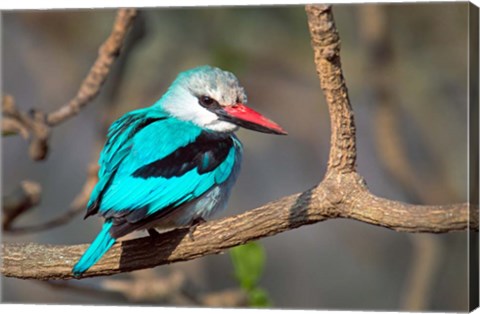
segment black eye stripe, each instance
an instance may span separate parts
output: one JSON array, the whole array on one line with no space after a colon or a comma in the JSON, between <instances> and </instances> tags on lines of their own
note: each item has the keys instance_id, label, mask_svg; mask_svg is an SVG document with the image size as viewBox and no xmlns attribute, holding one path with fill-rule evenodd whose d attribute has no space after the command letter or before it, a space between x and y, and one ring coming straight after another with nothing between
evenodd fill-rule
<instances>
[{"instance_id":1,"label":"black eye stripe","mask_svg":"<svg viewBox=\"0 0 480 314\"><path fill-rule=\"evenodd\" d=\"M221 105L214 99L208 96L203 95L198 97L199 104L203 107L211 111L219 110L222 109Z\"/></svg>"}]
</instances>

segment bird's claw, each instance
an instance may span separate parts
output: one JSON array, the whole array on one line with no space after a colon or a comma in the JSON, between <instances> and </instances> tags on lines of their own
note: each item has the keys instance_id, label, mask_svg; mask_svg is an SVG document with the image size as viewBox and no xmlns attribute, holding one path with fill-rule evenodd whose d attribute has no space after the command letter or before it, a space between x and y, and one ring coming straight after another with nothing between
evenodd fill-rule
<instances>
[{"instance_id":1,"label":"bird's claw","mask_svg":"<svg viewBox=\"0 0 480 314\"><path fill-rule=\"evenodd\" d=\"M189 227L189 237L191 241L194 241L194 237L193 234L197 227L197 226L206 222L206 220L201 217L197 217L192 221L190 226Z\"/></svg>"},{"instance_id":2,"label":"bird's claw","mask_svg":"<svg viewBox=\"0 0 480 314\"><path fill-rule=\"evenodd\" d=\"M148 230L147 228L147 231L150 237L155 238L159 236L160 236L160 234L157 230L153 228L149 228Z\"/></svg>"}]
</instances>

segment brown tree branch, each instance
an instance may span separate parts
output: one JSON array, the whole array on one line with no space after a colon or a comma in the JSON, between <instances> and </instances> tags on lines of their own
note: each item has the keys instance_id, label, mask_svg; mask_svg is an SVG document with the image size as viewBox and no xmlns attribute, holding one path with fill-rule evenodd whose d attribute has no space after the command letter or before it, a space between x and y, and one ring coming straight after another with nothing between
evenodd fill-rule
<instances>
[{"instance_id":1,"label":"brown tree branch","mask_svg":"<svg viewBox=\"0 0 480 314\"><path fill-rule=\"evenodd\" d=\"M394 57L391 39L391 31L388 7L374 4L359 7L359 23L362 36L362 42L366 48L368 57L366 61L369 74L369 87L375 107L375 111L372 118L375 129L374 137L378 156L386 172L404 193L407 201L426 204L451 199L448 188L443 180L433 180L432 176L419 176L408 157L406 143L401 136L398 105L393 92L395 75L393 71ZM405 280L400 304L402 309L409 311L424 311L428 306L432 292L435 288L434 283L439 271L442 258L441 239L432 234L415 235L408 236L412 246L411 256L408 260L409 266Z\"/></svg>"},{"instance_id":2,"label":"brown tree branch","mask_svg":"<svg viewBox=\"0 0 480 314\"><path fill-rule=\"evenodd\" d=\"M26 121L23 121L21 115L17 109L13 97L10 95L3 95L2 100L2 136L7 136L16 134L20 134L24 139L28 139L30 135L26 125Z\"/></svg>"},{"instance_id":3,"label":"brown tree branch","mask_svg":"<svg viewBox=\"0 0 480 314\"><path fill-rule=\"evenodd\" d=\"M13 226L14 219L22 213L8 219L8 224L5 224L5 217L10 217L6 211L7 207L4 207L4 214L6 214L4 218L3 231L4 231L10 234L23 234L43 231L66 224L72 219L84 211L92 191L98 180L97 172L98 172L99 167L96 163L90 165L88 168L87 178L79 194L74 199L71 204L69 209L61 215L43 223L24 226ZM38 204L38 200L35 204Z\"/></svg>"},{"instance_id":4,"label":"brown tree branch","mask_svg":"<svg viewBox=\"0 0 480 314\"><path fill-rule=\"evenodd\" d=\"M317 69L330 111L332 124L332 143L328 171L322 182L317 186L302 193L291 195L239 215L205 223L198 226L189 238L189 229L178 229L155 238L149 237L126 241L117 243L100 261L85 273L83 277L103 276L152 267L165 264L189 260L211 254L216 254L234 246L296 228L301 226L335 218L353 219L399 231L436 233L470 229L478 231L478 208L472 208L474 220L469 221L469 204L461 204L434 206L411 205L374 196L367 189L362 177L355 172L356 149L353 116L340 66L338 34L335 29L331 7L326 5L314 5L307 8ZM31 244L2 244L3 261L1 272L6 276L21 278L48 279L67 279L72 278L71 268L89 245L46 245L29 243Z\"/></svg>"},{"instance_id":5,"label":"brown tree branch","mask_svg":"<svg viewBox=\"0 0 480 314\"><path fill-rule=\"evenodd\" d=\"M189 306L233 307L244 306L248 305L248 298L245 292L238 288L232 288L225 290L205 293L194 287L183 272L179 271L173 271L166 275L160 276L152 269L132 273L129 280L105 279L100 285L104 290L111 291L116 291L132 302L153 302Z\"/></svg>"},{"instance_id":6,"label":"brown tree branch","mask_svg":"<svg viewBox=\"0 0 480 314\"><path fill-rule=\"evenodd\" d=\"M107 279L103 280L97 285L85 284L80 282L64 281L45 281L44 283L54 289L65 290L69 290L94 297L104 298L107 296L121 296L131 302L138 303L153 302L157 304L184 306L232 307L248 306L248 297L244 291L239 288L229 288L224 290L208 292L204 292L192 285L184 273L180 271L173 271L166 275L159 276L153 269L144 270L132 273L127 279Z\"/></svg>"},{"instance_id":7,"label":"brown tree branch","mask_svg":"<svg viewBox=\"0 0 480 314\"><path fill-rule=\"evenodd\" d=\"M119 54L127 33L136 15L136 9L120 9L117 14L111 33L107 39L100 48L97 58L73 99L58 109L52 112L47 114L37 111L32 111L28 113L17 111L12 97L8 96L4 96L2 100L2 112L4 117L2 120L2 135L21 134L25 139L30 138L29 154L33 160L43 160L46 156L48 152L48 141L52 127L57 125L75 115L97 96L111 69L113 63Z\"/></svg>"},{"instance_id":8,"label":"brown tree branch","mask_svg":"<svg viewBox=\"0 0 480 314\"><path fill-rule=\"evenodd\" d=\"M30 181L23 181L12 193L8 195L3 197L2 220L2 226L4 230L9 228L15 219L27 211L31 208L35 206L40 202L41 194L41 187L38 183Z\"/></svg>"},{"instance_id":9,"label":"brown tree branch","mask_svg":"<svg viewBox=\"0 0 480 314\"><path fill-rule=\"evenodd\" d=\"M217 254L226 249L254 240L324 220L336 218L350 218L399 231L418 232L447 232L455 230L465 230L469 225L467 204L434 206L409 205L372 196L364 186L360 177L353 172L340 177L336 176L327 177L320 185L300 194L291 195L239 215L209 222L199 225L193 232L193 241L188 235L189 229L179 229L162 235L157 238L146 237L117 243L98 263L85 273L83 277L102 276L152 267L160 265L189 260L211 254ZM3 264L0 271L5 275L10 277L40 279L73 279L71 269L89 245L46 245L29 243L31 244L2 244ZM470 223L470 228L478 231L478 220Z\"/></svg>"},{"instance_id":10,"label":"brown tree branch","mask_svg":"<svg viewBox=\"0 0 480 314\"><path fill-rule=\"evenodd\" d=\"M48 114L46 119L47 125L54 126L77 114L87 103L97 96L111 69L113 63L119 54L127 33L137 13L135 9L120 9L117 14L111 34L99 49L98 56L94 64L91 68L87 76L82 83L75 97L62 107Z\"/></svg>"},{"instance_id":11,"label":"brown tree branch","mask_svg":"<svg viewBox=\"0 0 480 314\"><path fill-rule=\"evenodd\" d=\"M32 110L27 113L19 111L16 107L13 97L9 95L4 95L2 98L2 136L17 134L20 134L24 139L28 139L30 141L29 152L30 157L35 160L41 160L45 158L48 150L48 139L50 135L50 127L45 122L45 114Z\"/></svg>"},{"instance_id":12,"label":"brown tree branch","mask_svg":"<svg viewBox=\"0 0 480 314\"><path fill-rule=\"evenodd\" d=\"M355 171L356 165L356 151L355 126L352 108L349 100L348 93L342 71L340 57L340 40L333 17L330 5L307 5L306 10L311 37L311 42L314 53L314 58L316 66L316 70L320 80L320 84L328 105L331 122L331 142L328 166L329 170L334 170L340 172L348 172Z\"/></svg>"},{"instance_id":13,"label":"brown tree branch","mask_svg":"<svg viewBox=\"0 0 480 314\"><path fill-rule=\"evenodd\" d=\"M4 230L11 234L20 234L29 233L47 230L67 223L79 214L83 212L93 189L98 180L97 174L98 170L98 165L96 161L88 167L87 179L82 189L73 201L69 209L60 216L43 223L27 226L13 226L11 221L8 226L4 226ZM103 87L103 91L107 96L108 111L112 111L112 106L115 102L113 100L115 92L121 84L123 76L120 73L124 71L128 54L145 35L144 22L142 18L136 18L137 23L128 37L124 40L123 49L124 56L119 58L116 69L112 72L113 78L106 90ZM115 55L113 51L120 48L120 43L112 39L117 37L111 35L107 40L103 46L110 48L100 50L111 59ZM18 117L19 113L16 110L14 102L12 97L6 95L5 99L4 110L11 116ZM97 140L99 152L95 154L95 159L98 159L98 155L103 144L109 124L112 123L111 119L103 119L103 134L100 135L101 140ZM122 14L118 18L121 22L115 23L114 30L123 32L127 29L124 25L126 21ZM89 73L95 73L94 68L101 68L102 60L107 58L99 58L96 63L101 65L94 65ZM26 134L21 134L28 139L29 133L25 130ZM3 122L11 122L5 116ZM100 85L95 85L98 86L97 93Z\"/></svg>"}]
</instances>

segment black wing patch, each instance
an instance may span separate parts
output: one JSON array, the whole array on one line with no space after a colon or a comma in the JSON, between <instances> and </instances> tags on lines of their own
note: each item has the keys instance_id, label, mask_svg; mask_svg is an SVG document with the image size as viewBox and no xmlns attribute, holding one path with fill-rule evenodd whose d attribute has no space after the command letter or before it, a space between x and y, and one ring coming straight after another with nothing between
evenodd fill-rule
<instances>
[{"instance_id":1,"label":"black wing patch","mask_svg":"<svg viewBox=\"0 0 480 314\"><path fill-rule=\"evenodd\" d=\"M157 160L139 168L131 176L146 179L152 177L162 177L167 178L180 176L193 169L197 168L198 173L201 174L212 171L222 163L228 155L233 145L233 139L229 136L221 136L204 131L202 132L195 141L185 146L181 147L175 151L161 159Z\"/></svg>"}]
</instances>

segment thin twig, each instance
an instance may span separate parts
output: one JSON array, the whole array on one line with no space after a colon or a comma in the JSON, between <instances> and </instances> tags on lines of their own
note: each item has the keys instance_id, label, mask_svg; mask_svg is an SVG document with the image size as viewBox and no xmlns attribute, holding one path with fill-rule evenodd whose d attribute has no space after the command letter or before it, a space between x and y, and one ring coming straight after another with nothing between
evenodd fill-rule
<instances>
[{"instance_id":1,"label":"thin twig","mask_svg":"<svg viewBox=\"0 0 480 314\"><path fill-rule=\"evenodd\" d=\"M192 288L191 284L183 273L179 271L174 271L167 275L160 277L150 269L132 273L129 279L105 279L98 285L85 284L81 282L51 281L44 281L48 286L55 289L70 290L83 294L95 297L105 298L105 296L120 296L130 302L139 303L173 304L179 306L237 307L248 305L248 297L240 288L232 288L219 291L209 292L202 292Z\"/></svg>"},{"instance_id":2,"label":"thin twig","mask_svg":"<svg viewBox=\"0 0 480 314\"><path fill-rule=\"evenodd\" d=\"M98 94L110 71L113 63L119 54L128 30L136 14L136 9L120 9L117 14L111 34L99 49L98 56L95 62L91 68L87 76L82 83L75 97L62 107L52 112L47 115L46 121L49 126L54 126L59 124L69 118L75 115Z\"/></svg>"},{"instance_id":3,"label":"thin twig","mask_svg":"<svg viewBox=\"0 0 480 314\"><path fill-rule=\"evenodd\" d=\"M48 150L48 139L50 135L50 127L45 122L45 114L34 110L31 110L27 113L19 111L16 106L13 97L10 95L3 95L2 100L2 135L5 136L19 134L25 139L30 140L29 149L29 154L32 159L37 160L41 160L45 158Z\"/></svg>"},{"instance_id":4,"label":"thin twig","mask_svg":"<svg viewBox=\"0 0 480 314\"><path fill-rule=\"evenodd\" d=\"M10 234L23 234L49 230L67 223L84 211L87 203L90 197L91 192L98 181L97 173L98 171L98 165L93 164L89 166L86 181L80 192L71 203L69 210L63 213L59 216L43 223L17 227L12 226L13 218L6 227L4 223L4 231Z\"/></svg>"},{"instance_id":5,"label":"thin twig","mask_svg":"<svg viewBox=\"0 0 480 314\"><path fill-rule=\"evenodd\" d=\"M22 117L16 107L14 99L11 95L3 95L2 100L2 136L7 136L11 135L20 134L24 139L28 139L30 135L25 121L22 121Z\"/></svg>"},{"instance_id":6,"label":"thin twig","mask_svg":"<svg viewBox=\"0 0 480 314\"><path fill-rule=\"evenodd\" d=\"M29 226L13 227L11 223L3 230L11 234L21 234L44 231L67 223L84 211L90 196L90 194L98 180L97 176L98 166L96 162L89 166L87 179L81 191L74 200L70 206L69 210L65 212L60 216L44 223ZM99 68L100 60L111 58L117 54L113 51L120 48L119 37L123 37L128 28L126 23L131 23L132 19L127 17L126 12L120 11L112 34L103 45L109 49L102 49L99 58L90 71L90 73L85 81L96 80L96 84L88 84L84 82L80 90L85 89L86 84L95 88L89 90L92 92L99 91L101 83L100 79L106 76L88 79L88 77L94 77L94 73L99 71L94 69ZM120 62L113 74L114 76L113 84L110 84L106 91L110 110L113 103L112 98L119 86L123 76L121 73L124 70L127 58L119 58ZM121 39L125 42L124 49L128 56L128 51L134 48L137 43L144 37L145 33L143 23L140 23L140 27L136 27L127 39ZM13 99L7 95L4 107L4 112L8 112L10 116L18 116ZM75 102L70 100L69 104L78 103L78 94ZM98 146L103 145L104 140L102 136ZM109 126L104 126L105 133ZM120 36L113 35L120 32ZM110 119L104 119L107 123ZM101 57L101 55L106 55L106 57ZM65 106L71 108L71 106L67 105ZM7 121L4 116L4 122ZM26 134L28 138L28 130Z\"/></svg>"},{"instance_id":7,"label":"thin twig","mask_svg":"<svg viewBox=\"0 0 480 314\"><path fill-rule=\"evenodd\" d=\"M113 63L119 54L127 33L136 15L136 9L120 9L117 14L112 31L107 39L100 48L97 58L73 99L58 109L48 114L33 109L29 113L21 112L16 108L12 97L7 95L2 98L2 111L3 115L2 124L2 135L20 134L25 138L30 140L29 153L32 159L37 160L42 160L46 158L48 151L48 140L51 132L51 128L72 117L76 114L97 96L111 69Z\"/></svg>"},{"instance_id":8,"label":"thin twig","mask_svg":"<svg viewBox=\"0 0 480 314\"><path fill-rule=\"evenodd\" d=\"M30 209L35 206L40 202L41 194L41 187L38 183L30 181L23 181L12 193L8 195L3 197L3 206L2 210L3 212L2 225L4 230L9 229L14 220L21 215Z\"/></svg>"}]
</instances>

